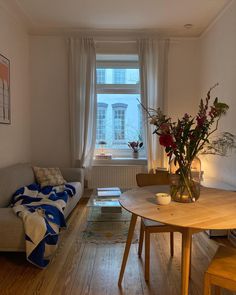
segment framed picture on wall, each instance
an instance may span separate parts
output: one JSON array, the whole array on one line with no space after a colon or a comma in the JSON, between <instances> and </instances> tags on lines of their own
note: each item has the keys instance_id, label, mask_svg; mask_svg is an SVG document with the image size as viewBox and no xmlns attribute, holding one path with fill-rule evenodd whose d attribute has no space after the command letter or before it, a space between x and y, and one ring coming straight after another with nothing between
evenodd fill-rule
<instances>
[{"instance_id":1,"label":"framed picture on wall","mask_svg":"<svg viewBox=\"0 0 236 295\"><path fill-rule=\"evenodd\" d=\"M10 100L10 62L7 58L0 54L0 123L6 124L10 124L11 123L11 119Z\"/></svg>"}]
</instances>

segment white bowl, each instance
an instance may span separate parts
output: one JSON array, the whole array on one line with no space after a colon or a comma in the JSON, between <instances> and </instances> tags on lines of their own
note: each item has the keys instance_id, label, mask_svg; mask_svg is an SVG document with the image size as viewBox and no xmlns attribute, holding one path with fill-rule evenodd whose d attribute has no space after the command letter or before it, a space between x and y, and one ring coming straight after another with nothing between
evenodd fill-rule
<instances>
[{"instance_id":1,"label":"white bowl","mask_svg":"<svg viewBox=\"0 0 236 295\"><path fill-rule=\"evenodd\" d=\"M171 196L169 194L165 193L158 193L157 192L156 197L157 204L162 205L168 205L171 201Z\"/></svg>"}]
</instances>

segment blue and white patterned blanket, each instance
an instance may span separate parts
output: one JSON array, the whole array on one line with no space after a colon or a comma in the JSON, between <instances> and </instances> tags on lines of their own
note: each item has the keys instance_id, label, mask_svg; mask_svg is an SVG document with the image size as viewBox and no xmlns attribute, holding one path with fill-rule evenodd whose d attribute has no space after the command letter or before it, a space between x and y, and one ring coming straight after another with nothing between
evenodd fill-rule
<instances>
[{"instance_id":1,"label":"blue and white patterned blanket","mask_svg":"<svg viewBox=\"0 0 236 295\"><path fill-rule=\"evenodd\" d=\"M37 184L33 183L33 184L21 188L16 191L13 196L11 205L15 213L23 220L25 232L26 252L27 260L38 267L43 268L47 266L50 260L50 256L53 254L57 247L58 235L61 228L65 228L66 224L63 212L69 197L75 195L75 189L72 185L68 184L58 187L49 186L42 188Z\"/></svg>"}]
</instances>

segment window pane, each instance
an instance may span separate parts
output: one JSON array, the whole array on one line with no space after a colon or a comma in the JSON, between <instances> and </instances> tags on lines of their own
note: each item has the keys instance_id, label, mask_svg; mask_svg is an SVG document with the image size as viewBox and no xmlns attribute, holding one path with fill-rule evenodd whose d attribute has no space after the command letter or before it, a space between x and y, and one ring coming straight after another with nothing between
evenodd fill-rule
<instances>
[{"instance_id":1,"label":"window pane","mask_svg":"<svg viewBox=\"0 0 236 295\"><path fill-rule=\"evenodd\" d=\"M112 149L127 149L128 147L127 143L130 141L142 140L142 131L143 121L141 124L141 113L140 106L138 100L140 100L140 94L97 94L98 107L97 112L97 146L95 147L99 148L98 141L105 140L107 144L105 148ZM99 105L103 105L107 104L106 112L102 111Z\"/></svg>"},{"instance_id":2,"label":"window pane","mask_svg":"<svg viewBox=\"0 0 236 295\"><path fill-rule=\"evenodd\" d=\"M113 70L114 78L114 79L113 83L116 84L125 84L126 78L126 70L124 69L115 69L117 70ZM128 84L130 84L129 82Z\"/></svg>"},{"instance_id":3,"label":"window pane","mask_svg":"<svg viewBox=\"0 0 236 295\"><path fill-rule=\"evenodd\" d=\"M97 68L96 72L97 78L97 83L100 84L138 84L139 82L139 69L137 68L130 69L118 68Z\"/></svg>"},{"instance_id":4,"label":"window pane","mask_svg":"<svg viewBox=\"0 0 236 295\"><path fill-rule=\"evenodd\" d=\"M130 156L130 151L128 145L128 141L143 141L143 129L144 124L141 113L142 109L139 104L140 98L140 81L139 74L138 55L126 55L122 54L118 55L110 54L96 56L97 62L96 76L97 80L97 124L96 147L98 150L101 146L98 144L101 140L106 142L104 148L116 156Z\"/></svg>"},{"instance_id":5,"label":"window pane","mask_svg":"<svg viewBox=\"0 0 236 295\"><path fill-rule=\"evenodd\" d=\"M97 80L97 83L100 84L104 84L105 82L105 69L97 69L96 72L97 78L96 76Z\"/></svg>"},{"instance_id":6,"label":"window pane","mask_svg":"<svg viewBox=\"0 0 236 295\"><path fill-rule=\"evenodd\" d=\"M126 113L126 109L127 105L117 107L113 105L112 104L113 110L113 140L114 138L113 143L120 144L124 144L125 142L125 129Z\"/></svg>"},{"instance_id":7,"label":"window pane","mask_svg":"<svg viewBox=\"0 0 236 295\"><path fill-rule=\"evenodd\" d=\"M99 143L101 141L106 141L106 121L107 105L105 104L99 104L98 102L97 111L97 120L96 137L96 142Z\"/></svg>"}]
</instances>

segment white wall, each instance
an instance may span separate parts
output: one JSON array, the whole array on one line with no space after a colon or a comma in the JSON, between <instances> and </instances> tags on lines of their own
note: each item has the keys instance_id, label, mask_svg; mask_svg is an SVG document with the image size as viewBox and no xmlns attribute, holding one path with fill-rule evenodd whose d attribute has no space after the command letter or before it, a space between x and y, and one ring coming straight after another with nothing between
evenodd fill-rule
<instances>
[{"instance_id":1,"label":"white wall","mask_svg":"<svg viewBox=\"0 0 236 295\"><path fill-rule=\"evenodd\" d=\"M235 114L236 106L236 1L234 1L227 9L209 30L204 34L200 40L201 50L201 57L200 85L201 93L205 94L209 88L217 82L221 83L214 91L213 96L217 96L229 105L230 109L227 115L220 122L219 131L228 131L236 135L236 118ZM204 172L206 177L213 177L220 181L236 186L236 153L234 152L231 156L227 157L208 156L202 158Z\"/></svg>"},{"instance_id":2,"label":"white wall","mask_svg":"<svg viewBox=\"0 0 236 295\"><path fill-rule=\"evenodd\" d=\"M171 40L169 50L168 73L167 107L168 115L174 120L182 116L186 113L188 113L194 116L196 113L197 107L200 99L199 94L199 62L200 64L199 55L199 40L196 38L186 38L184 39L179 38Z\"/></svg>"},{"instance_id":3,"label":"white wall","mask_svg":"<svg viewBox=\"0 0 236 295\"><path fill-rule=\"evenodd\" d=\"M69 130L68 97L68 85L67 81L68 77L67 54L66 40L62 37L44 36L32 36L30 40L31 53L30 55L31 77L30 81L31 85L32 107L32 131L31 135L32 139L32 161L34 164L48 166L70 166L70 149Z\"/></svg>"},{"instance_id":4,"label":"white wall","mask_svg":"<svg viewBox=\"0 0 236 295\"><path fill-rule=\"evenodd\" d=\"M11 113L12 123L9 125L0 124L0 167L2 167L19 162L30 162L30 107L29 84L29 50L28 37L25 26L17 18L15 14L12 14L0 1L0 53L10 59L11 101Z\"/></svg>"}]
</instances>

